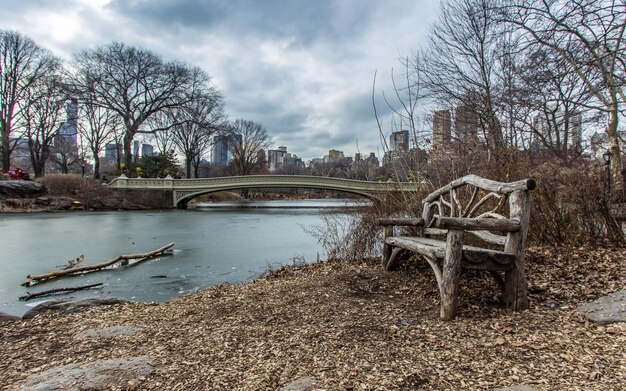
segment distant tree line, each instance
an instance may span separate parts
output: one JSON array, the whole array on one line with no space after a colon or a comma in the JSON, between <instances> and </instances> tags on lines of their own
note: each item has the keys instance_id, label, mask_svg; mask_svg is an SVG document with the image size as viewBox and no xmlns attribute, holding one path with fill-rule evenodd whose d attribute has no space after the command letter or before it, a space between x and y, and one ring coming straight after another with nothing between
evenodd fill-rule
<instances>
[{"instance_id":1,"label":"distant tree line","mask_svg":"<svg viewBox=\"0 0 626 391\"><path fill-rule=\"evenodd\" d=\"M118 165L129 170L138 163L132 149L133 142L139 134L148 134L154 137L161 154L161 161L174 161L174 151L183 157L187 177L197 176L200 161L209 149L215 135L223 133L241 132L244 137L233 137L232 140L244 140L241 144L231 145L236 167L241 174L247 174L258 161L250 157L256 148L267 145L270 136L261 124L245 120L229 121L224 112L224 100L221 92L214 87L207 73L198 67L175 61L166 61L153 52L118 42L75 53L69 64L63 64L59 58L36 44L32 39L17 32L0 30L0 141L1 170L7 172L11 167L12 155L19 146L27 145L32 169L37 177L44 175L47 161L53 161L67 173L67 167L88 154L93 163L95 178L100 176L100 156L109 142L122 145ZM77 129L82 145L89 151L81 155L57 137L66 119L66 106L71 100L78 104ZM249 134L249 129L254 129L254 134Z\"/></svg>"}]
</instances>

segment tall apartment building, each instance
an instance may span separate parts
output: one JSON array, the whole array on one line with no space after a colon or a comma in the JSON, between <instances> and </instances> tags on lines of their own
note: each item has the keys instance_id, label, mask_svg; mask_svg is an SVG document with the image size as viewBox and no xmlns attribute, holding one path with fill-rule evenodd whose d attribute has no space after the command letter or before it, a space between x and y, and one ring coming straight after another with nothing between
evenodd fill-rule
<instances>
[{"instance_id":1,"label":"tall apartment building","mask_svg":"<svg viewBox=\"0 0 626 391\"><path fill-rule=\"evenodd\" d=\"M267 158L269 171L275 171L279 166L283 165L288 154L287 147L283 146L279 146L277 150L268 150Z\"/></svg>"},{"instance_id":2,"label":"tall apartment building","mask_svg":"<svg viewBox=\"0 0 626 391\"><path fill-rule=\"evenodd\" d=\"M122 145L118 143L109 143L105 145L105 156L104 154L105 159L113 160L117 160L120 159L120 161L123 154L122 151Z\"/></svg>"},{"instance_id":3,"label":"tall apartment building","mask_svg":"<svg viewBox=\"0 0 626 391\"><path fill-rule=\"evenodd\" d=\"M324 157L324 162L327 163L337 163L341 162L344 158L344 154L343 151L332 149L333 150L329 150L329 154Z\"/></svg>"},{"instance_id":4,"label":"tall apartment building","mask_svg":"<svg viewBox=\"0 0 626 391\"><path fill-rule=\"evenodd\" d=\"M155 156L154 149L154 147L150 144L142 144L141 147L141 156Z\"/></svg>"},{"instance_id":5,"label":"tall apartment building","mask_svg":"<svg viewBox=\"0 0 626 391\"><path fill-rule=\"evenodd\" d=\"M212 155L212 163L219 165L226 165L228 162L231 156L233 146L237 145L242 143L242 136L239 134L227 134L225 135L218 135L214 136L213 142Z\"/></svg>"},{"instance_id":6,"label":"tall apartment building","mask_svg":"<svg viewBox=\"0 0 626 391\"><path fill-rule=\"evenodd\" d=\"M402 131L398 131L391 134L389 138L389 145L390 151L405 152L409 150L409 133L406 129Z\"/></svg>"},{"instance_id":7,"label":"tall apartment building","mask_svg":"<svg viewBox=\"0 0 626 391\"><path fill-rule=\"evenodd\" d=\"M445 150L449 146L451 137L451 127L452 123L451 118L451 114L450 110L444 109L446 110L439 110L434 112L433 119L433 150Z\"/></svg>"},{"instance_id":8,"label":"tall apartment building","mask_svg":"<svg viewBox=\"0 0 626 391\"><path fill-rule=\"evenodd\" d=\"M478 137L479 119L478 114L473 106L469 105L461 105L456 108L455 113L455 132L457 141L464 144L478 141Z\"/></svg>"},{"instance_id":9,"label":"tall apartment building","mask_svg":"<svg viewBox=\"0 0 626 391\"><path fill-rule=\"evenodd\" d=\"M77 145L78 112L78 105L77 100L73 99L66 105L66 121L61 124L57 133L55 140L55 144L60 145Z\"/></svg>"}]
</instances>

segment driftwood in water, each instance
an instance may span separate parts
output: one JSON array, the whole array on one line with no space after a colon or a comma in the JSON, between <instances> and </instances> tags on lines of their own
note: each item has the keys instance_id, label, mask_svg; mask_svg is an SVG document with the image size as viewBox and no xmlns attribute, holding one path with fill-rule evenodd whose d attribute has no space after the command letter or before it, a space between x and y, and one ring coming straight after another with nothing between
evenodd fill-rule
<instances>
[{"instance_id":1,"label":"driftwood in water","mask_svg":"<svg viewBox=\"0 0 626 391\"><path fill-rule=\"evenodd\" d=\"M159 255L174 246L173 242L166 245L146 253L127 255L121 255L111 260L93 265L89 265L62 270L55 271L43 274L35 275L27 275L27 281L21 285L30 286L39 283L44 282L57 277L67 276L92 272L100 270L118 263L122 265L127 265L129 260L137 259L144 260Z\"/></svg>"},{"instance_id":2,"label":"driftwood in water","mask_svg":"<svg viewBox=\"0 0 626 391\"><path fill-rule=\"evenodd\" d=\"M57 293L66 292L68 293L91 288L103 285L103 283L97 283L93 284L73 287L59 288L44 291L35 293L26 293L28 294L20 297L19 296L19 300L25 301L30 300L34 298L51 295Z\"/></svg>"}]
</instances>

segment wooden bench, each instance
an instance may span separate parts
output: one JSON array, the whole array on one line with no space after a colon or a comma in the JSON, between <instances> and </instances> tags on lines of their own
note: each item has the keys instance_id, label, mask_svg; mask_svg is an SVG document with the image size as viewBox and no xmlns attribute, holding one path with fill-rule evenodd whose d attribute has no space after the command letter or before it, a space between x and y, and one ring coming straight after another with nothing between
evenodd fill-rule
<instances>
[{"instance_id":1,"label":"wooden bench","mask_svg":"<svg viewBox=\"0 0 626 391\"><path fill-rule=\"evenodd\" d=\"M387 270L394 270L402 254L408 252L416 253L427 261L434 271L441 298L440 317L444 320L451 320L457 315L460 272L461 268L490 271L502 290L505 303L514 310L522 310L528 307L524 254L530 214L530 191L537 187L533 178L510 183L503 183L485 179L475 175L469 175L458 179L428 195L423 201L422 218L396 218L380 219L377 224L385 226L382 263ZM396 236L394 230L396 226L414 227L418 232L417 236ZM476 237L477 245L471 246L463 243L466 232ZM431 237L445 237L445 241Z\"/></svg>"}]
</instances>

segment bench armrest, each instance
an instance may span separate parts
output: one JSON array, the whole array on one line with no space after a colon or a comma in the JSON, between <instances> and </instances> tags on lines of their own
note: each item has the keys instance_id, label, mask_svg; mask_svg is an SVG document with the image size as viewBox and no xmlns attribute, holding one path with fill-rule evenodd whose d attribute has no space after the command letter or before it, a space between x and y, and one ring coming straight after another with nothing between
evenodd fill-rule
<instances>
[{"instance_id":1,"label":"bench armrest","mask_svg":"<svg viewBox=\"0 0 626 391\"><path fill-rule=\"evenodd\" d=\"M519 221L512 219L495 219L473 218L441 217L436 217L434 222L433 227L443 229L479 230L509 232L515 232L520 230L520 225Z\"/></svg>"},{"instance_id":2,"label":"bench armrest","mask_svg":"<svg viewBox=\"0 0 626 391\"><path fill-rule=\"evenodd\" d=\"M424 226L424 218L382 218L376 220L376 224L382 226Z\"/></svg>"}]
</instances>

